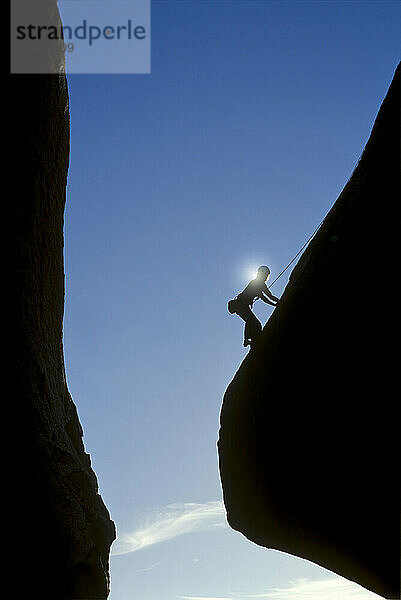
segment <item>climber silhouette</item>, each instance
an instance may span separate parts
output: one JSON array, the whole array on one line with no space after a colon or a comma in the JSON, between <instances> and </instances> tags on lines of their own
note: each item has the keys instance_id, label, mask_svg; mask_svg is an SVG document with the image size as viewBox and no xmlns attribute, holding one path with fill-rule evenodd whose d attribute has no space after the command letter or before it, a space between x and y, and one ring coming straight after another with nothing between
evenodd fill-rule
<instances>
[{"instance_id":1,"label":"climber silhouette","mask_svg":"<svg viewBox=\"0 0 401 600\"><path fill-rule=\"evenodd\" d=\"M266 266L260 266L257 271L257 275L235 299L228 302L228 309L231 314L237 314L245 321L244 334L244 347L250 345L251 349L262 330L262 326L260 322L252 312L251 308L255 299L260 299L274 307L280 299L271 294L265 283L270 275L270 269Z\"/></svg>"}]
</instances>

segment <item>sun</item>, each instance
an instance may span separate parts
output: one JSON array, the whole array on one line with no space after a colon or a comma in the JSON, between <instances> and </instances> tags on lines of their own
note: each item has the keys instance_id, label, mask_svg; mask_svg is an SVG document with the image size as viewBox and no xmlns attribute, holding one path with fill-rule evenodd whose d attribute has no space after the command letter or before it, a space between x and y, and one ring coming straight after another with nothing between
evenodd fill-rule
<instances>
[{"instance_id":1,"label":"sun","mask_svg":"<svg viewBox=\"0 0 401 600\"><path fill-rule=\"evenodd\" d=\"M257 268L256 266L252 266L247 269L247 277L249 280L254 279L256 278L257 274Z\"/></svg>"}]
</instances>

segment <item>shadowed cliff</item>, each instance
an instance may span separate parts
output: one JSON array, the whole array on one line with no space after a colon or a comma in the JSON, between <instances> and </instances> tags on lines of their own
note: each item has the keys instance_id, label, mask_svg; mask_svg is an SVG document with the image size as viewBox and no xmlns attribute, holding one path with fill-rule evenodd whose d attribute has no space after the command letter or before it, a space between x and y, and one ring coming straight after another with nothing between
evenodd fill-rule
<instances>
[{"instance_id":1,"label":"shadowed cliff","mask_svg":"<svg viewBox=\"0 0 401 600\"><path fill-rule=\"evenodd\" d=\"M395 223L400 196L400 75L398 66L361 158L346 186L293 271L280 303L265 326L258 344L244 360L224 396L218 445L220 473L229 524L255 543L305 558L356 582L386 598L399 598L399 438L398 415L392 378L394 374L393 343L395 317L387 298L393 296L391 285L395 276L398 232Z\"/></svg>"},{"instance_id":2,"label":"shadowed cliff","mask_svg":"<svg viewBox=\"0 0 401 600\"><path fill-rule=\"evenodd\" d=\"M9 516L13 529L8 546L19 574L14 578L15 597L28 598L34 593L44 599L106 599L109 589L109 548L115 537L114 525L98 491L98 483L82 441L83 432L65 380L62 338L64 299L63 242L63 222L69 154L69 118L67 85L65 75L11 75L9 79L13 110L11 159L14 168L13 211L10 227L12 240L13 278L11 287L12 311L9 318L12 332L13 394L14 413L11 423L16 458L10 483L12 501ZM59 18L55 2L49 0L39 5L47 18L58 24ZM52 62L59 61L62 74L64 50L62 42L58 54L50 57Z\"/></svg>"}]
</instances>

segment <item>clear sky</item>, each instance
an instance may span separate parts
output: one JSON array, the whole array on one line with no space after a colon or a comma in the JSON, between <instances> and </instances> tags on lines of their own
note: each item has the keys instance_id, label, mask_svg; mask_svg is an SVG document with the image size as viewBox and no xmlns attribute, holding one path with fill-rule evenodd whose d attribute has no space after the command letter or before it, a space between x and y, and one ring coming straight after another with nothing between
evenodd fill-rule
<instances>
[{"instance_id":1,"label":"clear sky","mask_svg":"<svg viewBox=\"0 0 401 600\"><path fill-rule=\"evenodd\" d=\"M242 346L243 321L227 312L226 303L245 286L257 265L269 264L273 279L294 256L331 207L356 164L400 57L401 3L393 1L320 1L152 0L152 71L150 75L72 75L68 77L71 115L71 153L65 221L66 308L64 326L65 355L68 384L84 429L84 442L99 480L101 494L117 527L119 539L113 546L111 600L240 599L250 598L364 600L375 596L304 560L256 546L226 525L222 506L216 447L222 396L247 351ZM274 309L259 301L254 312L265 323ZM282 294L290 269L271 290L275 295Z\"/></svg>"}]
</instances>

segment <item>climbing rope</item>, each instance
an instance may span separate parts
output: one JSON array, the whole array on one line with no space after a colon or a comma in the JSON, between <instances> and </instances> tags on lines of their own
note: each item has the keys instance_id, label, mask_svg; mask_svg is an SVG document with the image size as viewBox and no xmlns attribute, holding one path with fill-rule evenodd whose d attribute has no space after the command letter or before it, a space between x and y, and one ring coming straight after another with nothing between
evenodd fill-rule
<instances>
[{"instance_id":1,"label":"climbing rope","mask_svg":"<svg viewBox=\"0 0 401 600\"><path fill-rule=\"evenodd\" d=\"M309 238L298 252L294 257L283 270L276 278L268 287L270 289L285 272L314 237L322 225L326 217L323 218L323 219ZM343 189L344 191L351 179L357 168L358 167L365 149L363 148L361 152L357 161L356 165L349 176L347 181Z\"/></svg>"},{"instance_id":2,"label":"climbing rope","mask_svg":"<svg viewBox=\"0 0 401 600\"><path fill-rule=\"evenodd\" d=\"M285 272L314 237L322 225L326 217L323 218L323 219L309 238L298 252L294 257L283 270L276 278L268 287L269 288L273 286L277 281ZM350 174L344 187L343 192L347 186L355 172L360 162L365 149L363 148L356 163L356 165Z\"/></svg>"},{"instance_id":3,"label":"climbing rope","mask_svg":"<svg viewBox=\"0 0 401 600\"><path fill-rule=\"evenodd\" d=\"M306 241L302 247L298 252L282 271L268 287L270 289L285 272L296 259L300 254L313 238L316 234L322 225L325 218L324 218L314 231L307 241Z\"/></svg>"}]
</instances>

